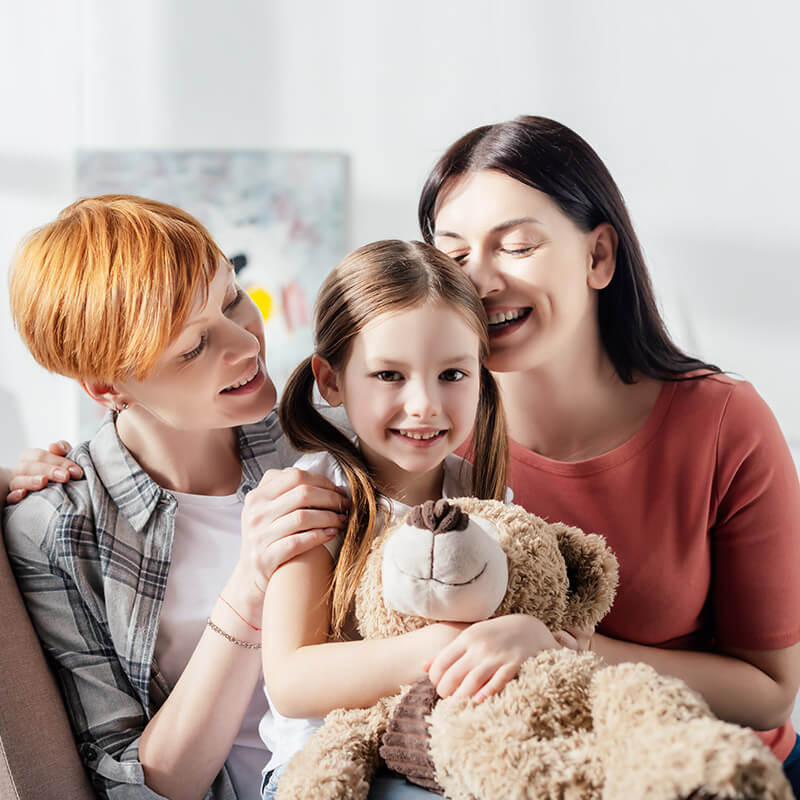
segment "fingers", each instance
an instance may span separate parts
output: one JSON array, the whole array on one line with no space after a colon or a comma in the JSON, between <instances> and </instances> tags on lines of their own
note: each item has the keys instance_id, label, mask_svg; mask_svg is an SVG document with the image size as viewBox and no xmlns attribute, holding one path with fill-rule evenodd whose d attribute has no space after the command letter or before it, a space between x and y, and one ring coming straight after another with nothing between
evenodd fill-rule
<instances>
[{"instance_id":1,"label":"fingers","mask_svg":"<svg viewBox=\"0 0 800 800\"><path fill-rule=\"evenodd\" d=\"M519 671L518 667L512 664L506 664L499 668L490 679L474 696L475 702L479 703L498 692L511 680L516 677Z\"/></svg>"},{"instance_id":2,"label":"fingers","mask_svg":"<svg viewBox=\"0 0 800 800\"><path fill-rule=\"evenodd\" d=\"M26 492L39 490L45 487L48 482L48 478L40 474L36 475L29 475L14 475L11 479L9 486L11 493L17 490L22 490Z\"/></svg>"},{"instance_id":3,"label":"fingers","mask_svg":"<svg viewBox=\"0 0 800 800\"><path fill-rule=\"evenodd\" d=\"M580 649L578 643L578 642L574 636L565 630L557 630L552 634L557 643L562 647L577 651Z\"/></svg>"},{"instance_id":4,"label":"fingers","mask_svg":"<svg viewBox=\"0 0 800 800\"><path fill-rule=\"evenodd\" d=\"M314 548L331 539L339 533L339 529L335 527L327 527L288 535L273 542L266 547L261 559L260 568L261 573L268 579L280 565Z\"/></svg>"},{"instance_id":5,"label":"fingers","mask_svg":"<svg viewBox=\"0 0 800 800\"><path fill-rule=\"evenodd\" d=\"M474 696L492 677L503 664L500 662L481 662L466 673L454 687L451 682L450 673L454 671L458 665L454 665L445 675L442 681L442 691L448 691L449 695L440 696L452 696L458 698ZM453 677L453 684L458 678L457 672Z\"/></svg>"},{"instance_id":6,"label":"fingers","mask_svg":"<svg viewBox=\"0 0 800 800\"><path fill-rule=\"evenodd\" d=\"M259 484L258 491L265 497L269 499L275 499L284 495L292 490L302 486L313 487L337 494L341 497L345 495L344 491L335 486L328 478L321 474L307 471L294 467L280 470L266 470Z\"/></svg>"},{"instance_id":7,"label":"fingers","mask_svg":"<svg viewBox=\"0 0 800 800\"><path fill-rule=\"evenodd\" d=\"M460 635L450 644L442 650L433 660L428 669L428 677L437 689L441 696L447 696L439 692L442 679L447 672L461 659L467 650L467 644ZM453 673L451 677L455 677L457 673Z\"/></svg>"},{"instance_id":8,"label":"fingers","mask_svg":"<svg viewBox=\"0 0 800 800\"><path fill-rule=\"evenodd\" d=\"M10 492L7 494L5 501L7 505L11 505L15 504L21 500L27 495L27 491L22 489L18 489Z\"/></svg>"},{"instance_id":9,"label":"fingers","mask_svg":"<svg viewBox=\"0 0 800 800\"><path fill-rule=\"evenodd\" d=\"M268 531L262 540L263 545L269 546L285 537L318 530L332 528L338 531L345 527L347 520L346 515L331 511L307 508L301 508L284 515L275 520L269 527Z\"/></svg>"},{"instance_id":10,"label":"fingers","mask_svg":"<svg viewBox=\"0 0 800 800\"><path fill-rule=\"evenodd\" d=\"M290 489L272 501L273 505L273 512L275 517L284 516L298 510L307 509L315 509L326 510L338 513L345 513L349 510L350 504L349 498L343 495L336 490L311 484L300 484Z\"/></svg>"},{"instance_id":11,"label":"fingers","mask_svg":"<svg viewBox=\"0 0 800 800\"><path fill-rule=\"evenodd\" d=\"M51 480L58 482L64 482L70 479L78 479L82 477L83 471L75 462L57 455L41 450L26 451L22 454L18 463L13 470L13 474L29 476L44 476Z\"/></svg>"},{"instance_id":12,"label":"fingers","mask_svg":"<svg viewBox=\"0 0 800 800\"><path fill-rule=\"evenodd\" d=\"M60 441L49 444L48 450L49 452L58 456L65 456L72 448L68 442L64 440L60 440Z\"/></svg>"}]
</instances>

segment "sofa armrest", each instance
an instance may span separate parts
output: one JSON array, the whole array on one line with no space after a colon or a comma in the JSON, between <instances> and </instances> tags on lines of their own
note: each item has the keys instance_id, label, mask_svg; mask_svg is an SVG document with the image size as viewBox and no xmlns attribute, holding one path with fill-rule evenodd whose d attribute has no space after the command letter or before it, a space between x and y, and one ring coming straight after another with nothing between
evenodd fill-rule
<instances>
[{"instance_id":1,"label":"sofa armrest","mask_svg":"<svg viewBox=\"0 0 800 800\"><path fill-rule=\"evenodd\" d=\"M97 800L78 754L62 699L31 623L11 570L2 537L0 535L0 616L3 626L3 643L0 647L0 797L10 800L32 800L44 797L62 797L77 800Z\"/></svg>"}]
</instances>

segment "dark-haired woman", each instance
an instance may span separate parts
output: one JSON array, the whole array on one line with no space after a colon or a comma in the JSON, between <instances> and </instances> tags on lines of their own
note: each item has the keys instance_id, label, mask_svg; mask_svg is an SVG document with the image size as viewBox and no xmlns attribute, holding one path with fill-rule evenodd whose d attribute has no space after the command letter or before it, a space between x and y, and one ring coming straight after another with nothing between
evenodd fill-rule
<instances>
[{"instance_id":1,"label":"dark-haired woman","mask_svg":"<svg viewBox=\"0 0 800 800\"><path fill-rule=\"evenodd\" d=\"M610 662L641 661L683 679L704 696L718 717L758 729L790 774L800 751L789 719L800 680L800 490L796 469L774 416L750 384L724 376L717 367L684 354L669 338L658 312L636 235L619 191L603 163L585 141L560 123L538 117L522 117L510 122L475 129L453 144L435 166L420 195L419 218L424 237L458 261L479 289L491 322L491 367L501 385L511 438L511 481L516 501L538 514L604 534L620 560L620 583L615 605L592 638L591 647ZM431 671L434 682L448 663L446 651Z\"/></svg>"}]
</instances>

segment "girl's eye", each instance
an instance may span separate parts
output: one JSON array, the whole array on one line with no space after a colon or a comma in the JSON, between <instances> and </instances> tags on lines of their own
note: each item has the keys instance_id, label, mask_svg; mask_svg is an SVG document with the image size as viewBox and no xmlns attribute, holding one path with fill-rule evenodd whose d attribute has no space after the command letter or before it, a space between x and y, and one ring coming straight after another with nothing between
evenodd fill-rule
<instances>
[{"instance_id":1,"label":"girl's eye","mask_svg":"<svg viewBox=\"0 0 800 800\"><path fill-rule=\"evenodd\" d=\"M385 382L394 382L402 380L402 376L399 372L390 370L385 370L375 373L375 377L379 380Z\"/></svg>"},{"instance_id":2,"label":"girl's eye","mask_svg":"<svg viewBox=\"0 0 800 800\"><path fill-rule=\"evenodd\" d=\"M459 264L463 264L467 257L469 253L457 253L455 254L450 254L450 257Z\"/></svg>"},{"instance_id":3,"label":"girl's eye","mask_svg":"<svg viewBox=\"0 0 800 800\"><path fill-rule=\"evenodd\" d=\"M189 361L197 357L202 351L205 347L207 342L207 334L203 334L200 341L198 345L190 351L182 355L183 361Z\"/></svg>"},{"instance_id":4,"label":"girl's eye","mask_svg":"<svg viewBox=\"0 0 800 800\"><path fill-rule=\"evenodd\" d=\"M225 307L224 312L226 313L231 310L239 304L242 299L243 295L242 289L237 286L236 289L236 294L233 300Z\"/></svg>"},{"instance_id":5,"label":"girl's eye","mask_svg":"<svg viewBox=\"0 0 800 800\"><path fill-rule=\"evenodd\" d=\"M466 377L466 373L459 369L453 368L443 371L439 376L440 379L448 382L456 382L461 380Z\"/></svg>"}]
</instances>

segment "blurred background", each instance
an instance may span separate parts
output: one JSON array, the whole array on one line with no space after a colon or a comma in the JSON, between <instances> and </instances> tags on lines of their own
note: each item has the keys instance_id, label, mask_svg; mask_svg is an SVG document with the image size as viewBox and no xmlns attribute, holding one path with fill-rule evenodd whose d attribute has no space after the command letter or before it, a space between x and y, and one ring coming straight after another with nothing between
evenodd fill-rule
<instances>
[{"instance_id":1,"label":"blurred background","mask_svg":"<svg viewBox=\"0 0 800 800\"><path fill-rule=\"evenodd\" d=\"M682 346L752 381L773 408L800 465L800 312L800 153L799 54L800 4L789 2L732 3L728 0L656 3L627 0L545 2L538 0L407 0L403 2L295 0L137 0L136 4L109 0L0 1L0 85L4 105L0 130L0 256L6 266L21 235L52 217L76 196L76 153L88 150L254 150L340 153L348 158L343 249L384 237L418 238L415 204L426 173L447 145L471 127L529 113L552 116L580 132L605 160L625 196L644 247L668 324ZM79 391L72 382L43 372L26 353L10 323L5 281L0 312L0 464L12 464L21 447L78 436Z\"/></svg>"}]
</instances>

